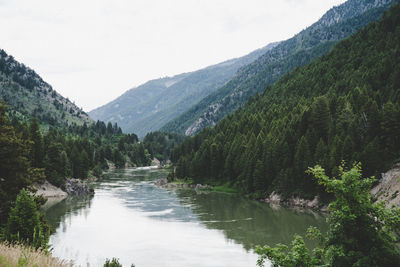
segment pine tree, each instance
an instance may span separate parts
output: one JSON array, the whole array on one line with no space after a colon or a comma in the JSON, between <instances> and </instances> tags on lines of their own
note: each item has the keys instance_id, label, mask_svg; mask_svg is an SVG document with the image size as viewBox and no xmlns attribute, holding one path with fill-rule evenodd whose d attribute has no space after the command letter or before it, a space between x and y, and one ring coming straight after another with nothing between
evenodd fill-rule
<instances>
[{"instance_id":1,"label":"pine tree","mask_svg":"<svg viewBox=\"0 0 400 267\"><path fill-rule=\"evenodd\" d=\"M41 135L39 127L39 123L37 119L36 118L32 118L30 125L29 131L30 135L30 139L33 143L32 142L31 153L31 163L32 167L41 168L43 167L43 162L45 154L44 151L44 147L42 135Z\"/></svg>"},{"instance_id":2,"label":"pine tree","mask_svg":"<svg viewBox=\"0 0 400 267\"><path fill-rule=\"evenodd\" d=\"M253 174L254 188L255 193L256 197L264 197L264 193L266 190L265 168L263 161L259 159L256 163L255 166Z\"/></svg>"},{"instance_id":3,"label":"pine tree","mask_svg":"<svg viewBox=\"0 0 400 267\"><path fill-rule=\"evenodd\" d=\"M312 109L311 116L312 125L312 129L316 131L318 137L322 138L326 141L327 140L330 121L330 117L331 117L330 113L328 100L326 96L322 96L315 99L311 108Z\"/></svg>"},{"instance_id":4,"label":"pine tree","mask_svg":"<svg viewBox=\"0 0 400 267\"><path fill-rule=\"evenodd\" d=\"M296 148L296 152L294 160L294 170L296 174L295 174L298 180L296 183L301 184L303 188L307 188L308 190L312 189L311 186L313 183L310 178L305 172L311 164L311 155L309 147L309 145L306 138L303 135L299 141Z\"/></svg>"},{"instance_id":5,"label":"pine tree","mask_svg":"<svg viewBox=\"0 0 400 267\"><path fill-rule=\"evenodd\" d=\"M10 207L11 202L14 201L19 191L24 188L30 185L32 181L30 179L30 167L28 159L30 146L29 142L23 140L16 135L13 127L8 124L8 119L5 113L7 107L0 101L0 177L0 225L5 224L5 219Z\"/></svg>"},{"instance_id":6,"label":"pine tree","mask_svg":"<svg viewBox=\"0 0 400 267\"><path fill-rule=\"evenodd\" d=\"M49 232L44 231L44 228L40 220L40 215L37 209L36 203L34 197L29 194L25 189L22 189L18 195L16 199L15 206L10 211L6 227L4 233L5 239L10 242L21 242L26 244L31 245L36 248L36 249L40 247L46 250L49 237Z\"/></svg>"}]
</instances>

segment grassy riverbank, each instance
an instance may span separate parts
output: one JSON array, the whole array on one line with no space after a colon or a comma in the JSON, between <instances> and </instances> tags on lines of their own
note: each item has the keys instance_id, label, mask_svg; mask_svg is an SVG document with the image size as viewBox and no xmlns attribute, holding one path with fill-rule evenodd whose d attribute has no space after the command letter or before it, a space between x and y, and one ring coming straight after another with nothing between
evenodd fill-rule
<instances>
[{"instance_id":1,"label":"grassy riverbank","mask_svg":"<svg viewBox=\"0 0 400 267\"><path fill-rule=\"evenodd\" d=\"M63 267L72 266L72 264L66 262L53 257L49 254L42 251L37 251L33 248L25 247L21 245L12 245L0 243L0 266L5 267L23 267L27 266L54 267Z\"/></svg>"},{"instance_id":2,"label":"grassy riverbank","mask_svg":"<svg viewBox=\"0 0 400 267\"><path fill-rule=\"evenodd\" d=\"M224 185L213 186L211 187L211 191L215 192L231 194L236 194L241 192L237 189L232 187L227 186L229 185L224 184Z\"/></svg>"}]
</instances>

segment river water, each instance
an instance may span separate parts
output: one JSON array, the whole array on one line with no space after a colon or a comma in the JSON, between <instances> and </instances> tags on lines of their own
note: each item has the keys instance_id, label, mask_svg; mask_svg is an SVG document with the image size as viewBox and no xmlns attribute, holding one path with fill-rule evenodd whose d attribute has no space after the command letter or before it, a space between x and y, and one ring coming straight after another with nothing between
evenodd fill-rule
<instances>
[{"instance_id":1,"label":"river water","mask_svg":"<svg viewBox=\"0 0 400 267\"><path fill-rule=\"evenodd\" d=\"M91 197L70 197L47 209L46 216L50 224L56 231L50 238L54 256L72 261L78 266L103 266L106 258L117 257L124 267L134 263L136 267L155 266L172 266L176 267L201 266L256 266L257 256L253 250L255 245L273 245L280 243L288 244L296 233L303 235L310 224L326 230L325 218L319 214L291 209L274 207L234 195L219 193L206 193L193 190L176 190L160 188L154 185L155 180L163 178L167 175L163 169L130 169L109 171L102 180L94 184L95 195Z\"/></svg>"}]
</instances>

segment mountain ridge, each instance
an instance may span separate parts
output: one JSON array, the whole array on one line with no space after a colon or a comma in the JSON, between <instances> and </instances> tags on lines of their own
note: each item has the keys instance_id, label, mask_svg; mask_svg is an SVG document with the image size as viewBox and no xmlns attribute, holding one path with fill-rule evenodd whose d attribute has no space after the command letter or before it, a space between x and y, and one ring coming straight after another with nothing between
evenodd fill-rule
<instances>
[{"instance_id":1,"label":"mountain ridge","mask_svg":"<svg viewBox=\"0 0 400 267\"><path fill-rule=\"evenodd\" d=\"M155 131L172 119L176 117L210 93L221 86L233 76L239 68L255 60L266 51L276 46L279 43L275 42L254 51L242 57L227 60L217 64L195 71L176 75L171 77L167 77L151 80L137 87L130 89L114 100L104 105L89 112L89 114L92 118L106 121L117 122L125 132L134 132L143 137L148 132Z\"/></svg>"},{"instance_id":2,"label":"mountain ridge","mask_svg":"<svg viewBox=\"0 0 400 267\"><path fill-rule=\"evenodd\" d=\"M7 54L4 50L0 49L0 97L9 107L8 113L12 116L24 120L32 117L36 117L42 122L51 125L73 125L71 124L82 125L85 123L91 123L92 121L87 114L68 99L64 97L52 88L52 86L43 80L34 70L15 60L13 56Z\"/></svg>"},{"instance_id":3,"label":"mountain ridge","mask_svg":"<svg viewBox=\"0 0 400 267\"><path fill-rule=\"evenodd\" d=\"M334 43L351 35L371 21L378 19L383 12L388 9L391 3L396 1L386 0L350 0L340 5L334 7L329 10L316 22L291 38L281 43L260 57L252 63L239 69L236 75L224 86L215 91L200 101L197 105L193 106L179 117L163 126L161 130L169 132L185 133L187 135L193 135L202 129L207 126L213 126L226 115L231 113L246 102L248 98L256 93L261 93L264 89L293 68L310 63L312 59L327 53ZM314 56L311 54L313 48L317 50Z\"/></svg>"},{"instance_id":4,"label":"mountain ridge","mask_svg":"<svg viewBox=\"0 0 400 267\"><path fill-rule=\"evenodd\" d=\"M188 138L172 152L172 161L176 163L176 170L174 174L178 178L191 178L196 183L204 183L230 185L257 198L265 198L273 192L281 193L284 198L298 196L310 199L317 195L326 199L330 198L307 173L308 168L317 164L323 167L329 176L338 177L342 171L362 162L363 177L378 176L400 161L400 136L400 5L396 5L384 14L381 20L371 23L352 36L340 42L327 54L305 66L297 68L285 75L261 94L250 99L243 108L237 110L220 121L212 128L205 128L196 136Z\"/></svg>"}]
</instances>

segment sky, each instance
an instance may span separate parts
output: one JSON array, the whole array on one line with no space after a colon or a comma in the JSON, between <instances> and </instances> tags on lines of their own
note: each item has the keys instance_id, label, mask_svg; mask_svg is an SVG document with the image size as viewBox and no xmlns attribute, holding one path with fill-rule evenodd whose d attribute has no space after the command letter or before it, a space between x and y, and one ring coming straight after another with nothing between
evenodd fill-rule
<instances>
[{"instance_id":1,"label":"sky","mask_svg":"<svg viewBox=\"0 0 400 267\"><path fill-rule=\"evenodd\" d=\"M108 103L130 89L144 83L149 80L196 70L233 58L242 56L273 42L287 39L314 23L330 8L346 1L343 0L179 0L0 0L0 48L34 70L57 91L87 111Z\"/></svg>"}]
</instances>

